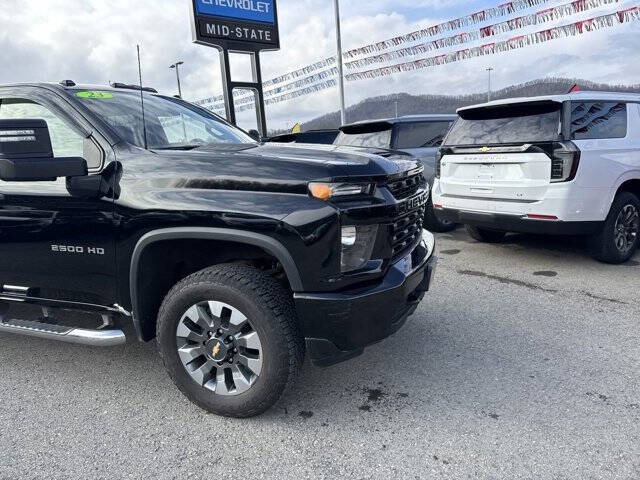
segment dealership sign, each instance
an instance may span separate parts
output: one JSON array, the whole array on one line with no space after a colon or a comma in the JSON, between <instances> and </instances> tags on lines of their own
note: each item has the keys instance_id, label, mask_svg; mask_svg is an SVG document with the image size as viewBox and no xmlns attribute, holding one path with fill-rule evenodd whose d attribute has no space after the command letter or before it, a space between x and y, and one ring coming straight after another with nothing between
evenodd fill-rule
<instances>
[{"instance_id":1,"label":"dealership sign","mask_svg":"<svg viewBox=\"0 0 640 480\"><path fill-rule=\"evenodd\" d=\"M279 49L279 37L276 0L192 0L192 26L194 42L217 47L234 51L249 51L274 50Z\"/></svg>"}]
</instances>

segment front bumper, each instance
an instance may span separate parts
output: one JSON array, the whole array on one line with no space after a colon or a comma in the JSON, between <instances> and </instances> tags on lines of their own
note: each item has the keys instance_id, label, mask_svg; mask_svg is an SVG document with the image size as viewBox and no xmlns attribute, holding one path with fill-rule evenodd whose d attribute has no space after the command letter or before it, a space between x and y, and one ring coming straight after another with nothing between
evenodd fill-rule
<instances>
[{"instance_id":1,"label":"front bumper","mask_svg":"<svg viewBox=\"0 0 640 480\"><path fill-rule=\"evenodd\" d=\"M314 364L320 366L329 366L355 357L363 353L365 347L382 340L399 330L414 311L429 289L437 261L433 254L435 245L431 234L425 231L421 242L410 252L391 266L382 281L376 285L338 293L294 293L296 307L306 341L308 354Z\"/></svg>"}]
</instances>

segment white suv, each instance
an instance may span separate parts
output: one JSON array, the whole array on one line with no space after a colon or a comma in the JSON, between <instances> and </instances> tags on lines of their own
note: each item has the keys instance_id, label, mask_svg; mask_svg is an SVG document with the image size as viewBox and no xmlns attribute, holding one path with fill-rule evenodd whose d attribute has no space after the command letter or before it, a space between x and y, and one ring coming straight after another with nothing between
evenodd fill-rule
<instances>
[{"instance_id":1,"label":"white suv","mask_svg":"<svg viewBox=\"0 0 640 480\"><path fill-rule=\"evenodd\" d=\"M640 95L597 92L579 92L566 95L502 100L460 109L460 118L454 125L444 141L436 162L436 179L433 190L433 203L439 217L464 224L472 237L480 241L499 242L507 232L589 235L589 244L595 259L610 263L623 263L630 259L638 246L640 225Z\"/></svg>"}]
</instances>

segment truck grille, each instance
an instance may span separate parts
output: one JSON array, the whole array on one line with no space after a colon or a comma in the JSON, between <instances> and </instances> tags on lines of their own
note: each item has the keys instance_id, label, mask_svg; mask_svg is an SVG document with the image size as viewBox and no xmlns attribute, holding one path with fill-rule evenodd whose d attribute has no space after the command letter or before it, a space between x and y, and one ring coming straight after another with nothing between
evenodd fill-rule
<instances>
[{"instance_id":1,"label":"truck grille","mask_svg":"<svg viewBox=\"0 0 640 480\"><path fill-rule=\"evenodd\" d=\"M392 229L392 241L393 257L396 257L408 248L412 246L418 241L422 234L423 221L425 213L425 205L423 207L397 218L394 223Z\"/></svg>"},{"instance_id":2,"label":"truck grille","mask_svg":"<svg viewBox=\"0 0 640 480\"><path fill-rule=\"evenodd\" d=\"M418 192L421 186L424 182L424 178L421 173L419 173L404 179L387 184L387 188L391 191L396 200L402 200L411 196Z\"/></svg>"}]
</instances>

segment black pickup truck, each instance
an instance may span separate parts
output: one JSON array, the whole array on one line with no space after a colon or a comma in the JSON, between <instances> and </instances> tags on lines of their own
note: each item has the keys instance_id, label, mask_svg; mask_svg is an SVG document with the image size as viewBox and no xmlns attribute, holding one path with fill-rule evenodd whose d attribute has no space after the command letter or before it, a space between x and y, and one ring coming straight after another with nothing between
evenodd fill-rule
<instances>
[{"instance_id":1,"label":"black pickup truck","mask_svg":"<svg viewBox=\"0 0 640 480\"><path fill-rule=\"evenodd\" d=\"M81 86L67 80L58 84L29 84L0 86L0 331L95 346L123 344L129 330L143 343L157 339L160 354L171 378L188 398L206 410L226 416L245 417L259 414L274 404L297 373L306 354L316 365L327 366L357 356L366 346L386 338L401 327L428 290L435 264L433 236L421 227L429 191L418 162L407 156L362 148L292 146L256 143L245 133L206 110L179 99L127 85Z\"/></svg>"}]
</instances>

